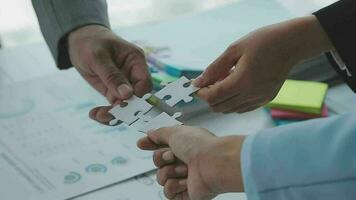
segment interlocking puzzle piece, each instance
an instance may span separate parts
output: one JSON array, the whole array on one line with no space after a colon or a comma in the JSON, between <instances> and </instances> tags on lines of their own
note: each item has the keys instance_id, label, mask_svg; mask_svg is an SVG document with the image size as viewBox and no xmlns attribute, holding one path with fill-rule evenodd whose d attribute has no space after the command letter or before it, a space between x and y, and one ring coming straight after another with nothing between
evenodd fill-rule
<instances>
[{"instance_id":1,"label":"interlocking puzzle piece","mask_svg":"<svg viewBox=\"0 0 356 200\"><path fill-rule=\"evenodd\" d=\"M140 118L137 116L141 113L144 114L151 110L153 106L146 101L148 99L153 95L148 93L141 98L137 97L138 96L133 96L129 99L125 101L121 104L116 106L109 111L109 112L116 118L111 121L110 120L110 125L115 125L120 121L122 121L128 125L130 125Z\"/></svg>"},{"instance_id":2,"label":"interlocking puzzle piece","mask_svg":"<svg viewBox=\"0 0 356 200\"><path fill-rule=\"evenodd\" d=\"M178 112L171 116L164 112L153 118L151 118L141 113L139 115L140 119L136 121L133 125L137 130L141 132L146 133L151 130L155 130L164 127L169 127L177 125L182 125L183 123L177 120L182 114Z\"/></svg>"},{"instance_id":3,"label":"interlocking puzzle piece","mask_svg":"<svg viewBox=\"0 0 356 200\"><path fill-rule=\"evenodd\" d=\"M155 96L165 101L169 106L173 106L183 100L185 103L189 103L193 100L193 96L189 96L200 89L192 85L190 80L183 76L177 80L171 83L167 84L164 88L159 91L155 93Z\"/></svg>"}]
</instances>

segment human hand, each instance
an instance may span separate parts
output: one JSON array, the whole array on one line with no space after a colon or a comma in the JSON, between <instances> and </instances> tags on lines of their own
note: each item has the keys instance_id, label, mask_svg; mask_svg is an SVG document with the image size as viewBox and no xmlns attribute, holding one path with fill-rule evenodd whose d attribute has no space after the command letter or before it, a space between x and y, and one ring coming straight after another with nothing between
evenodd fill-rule
<instances>
[{"instance_id":1,"label":"human hand","mask_svg":"<svg viewBox=\"0 0 356 200\"><path fill-rule=\"evenodd\" d=\"M148 70L143 51L138 47L128 42L117 36L110 30L105 27L98 25L88 25L71 32L68 39L68 45L70 58L75 67L87 82L99 92L106 97L110 104L118 103L129 98L133 95L141 96L150 91L152 86L150 75ZM103 118L109 118L107 111L111 107L100 107L95 109L91 113L92 117L100 121L107 121Z\"/></svg>"},{"instance_id":2,"label":"human hand","mask_svg":"<svg viewBox=\"0 0 356 200\"><path fill-rule=\"evenodd\" d=\"M226 113L235 112L241 113L253 110L269 102L277 95L289 72L294 65L303 60L332 49L331 43L317 20L315 16L308 16L269 26L259 29L251 33L237 41L228 47L226 51L210 65L202 75L193 83L197 86L203 88L197 93L200 97L208 102L214 111Z\"/></svg>"},{"instance_id":3,"label":"human hand","mask_svg":"<svg viewBox=\"0 0 356 200\"><path fill-rule=\"evenodd\" d=\"M155 150L154 155L154 163L159 169L157 173L157 177L158 183L164 186L164 192L167 198L171 199L192 200L204 200L211 199L221 193L230 192L242 192L243 188L240 164L240 153L242 144L244 140L244 136L233 136L218 138L208 131L204 129L185 126L177 126L169 128L162 128L152 132L148 133L148 135L138 141L138 147L145 150Z\"/></svg>"}]
</instances>

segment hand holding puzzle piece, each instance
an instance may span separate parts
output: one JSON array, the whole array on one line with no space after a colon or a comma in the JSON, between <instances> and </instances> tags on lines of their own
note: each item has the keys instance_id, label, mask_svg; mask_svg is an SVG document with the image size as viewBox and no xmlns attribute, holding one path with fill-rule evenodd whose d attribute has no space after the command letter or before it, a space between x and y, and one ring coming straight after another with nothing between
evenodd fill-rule
<instances>
[{"instance_id":1,"label":"hand holding puzzle piece","mask_svg":"<svg viewBox=\"0 0 356 200\"><path fill-rule=\"evenodd\" d=\"M192 94L200 89L192 85L190 80L183 76L174 82L165 84L164 83L165 87L153 95L152 94L146 94L141 98L134 96L127 100L122 104L116 106L109 111L115 118L115 119L110 122L110 125L114 125L121 121L122 121L131 127L135 127L138 131L146 133L148 131L157 129L163 127L167 127L177 125L183 124L176 119L182 115L178 112L171 116L164 112L155 117L151 117L146 114L155 106L147 102L152 96L154 96L160 99L165 102L168 106L173 107L178 103L182 101L188 103L193 100Z\"/></svg>"}]
</instances>

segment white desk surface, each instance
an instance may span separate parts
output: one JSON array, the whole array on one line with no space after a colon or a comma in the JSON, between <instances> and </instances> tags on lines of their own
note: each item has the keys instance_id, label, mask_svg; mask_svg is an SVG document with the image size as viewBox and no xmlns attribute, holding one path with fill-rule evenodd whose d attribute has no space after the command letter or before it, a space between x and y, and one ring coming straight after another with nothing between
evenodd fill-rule
<instances>
[{"instance_id":1,"label":"white desk surface","mask_svg":"<svg viewBox=\"0 0 356 200\"><path fill-rule=\"evenodd\" d=\"M38 77L59 73L68 73L65 71L58 72L45 44L34 44L3 50L0 51L0 72L1 76L0 88L1 88L16 82L34 79ZM213 113L204 114L193 119L188 123L199 126L206 128L220 136L232 134L247 134L255 132L265 128L272 127L273 124L269 115L265 110L261 109L256 111L240 115L236 114L225 115ZM163 198L161 187L155 181L154 173L151 173L146 176L142 176L102 190L83 197L77 198L83 200L106 199L110 200L137 199L142 199L142 194L150 199ZM344 85L331 89L327 97L327 103L331 108L340 113L351 109L356 96ZM229 194L220 196L218 199L245 199L244 194ZM136 191L142 191L139 193Z\"/></svg>"},{"instance_id":2,"label":"white desk surface","mask_svg":"<svg viewBox=\"0 0 356 200\"><path fill-rule=\"evenodd\" d=\"M17 82L35 79L38 77L55 74L68 73L67 71L59 71L57 70L48 50L45 44L34 44L3 50L0 51L0 71L2 75L0 78L0 88L2 88ZM255 132L265 128L273 126L272 122L267 112L262 109L241 115L235 114L225 115L213 113L204 114L193 119L188 124L199 126L206 128L220 136L232 134L246 134ZM99 195L103 199L114 200L113 197L116 199L143 199L142 194L144 194L145 200L149 195L153 195L148 199L154 199L158 195L162 197L162 188L155 182L154 173L151 173L150 176L133 179L123 183L77 199L98 199ZM244 194L229 194L218 197L221 199L244 199ZM116 194L124 194L128 196L124 198L116 198ZM149 184L145 183L144 180L151 180ZM137 193L138 188L143 193ZM141 179L144 179L142 184Z\"/></svg>"}]
</instances>

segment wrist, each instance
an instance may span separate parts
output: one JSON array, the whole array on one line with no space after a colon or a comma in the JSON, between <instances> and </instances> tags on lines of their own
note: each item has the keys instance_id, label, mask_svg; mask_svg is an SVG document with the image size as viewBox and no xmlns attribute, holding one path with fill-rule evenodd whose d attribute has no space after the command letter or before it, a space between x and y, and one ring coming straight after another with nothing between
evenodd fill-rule
<instances>
[{"instance_id":1,"label":"wrist","mask_svg":"<svg viewBox=\"0 0 356 200\"><path fill-rule=\"evenodd\" d=\"M290 21L290 26L294 36L295 40L290 41L295 44L295 50L296 50L295 54L297 55L298 61L302 61L316 56L326 52L334 49L332 44L326 33L323 29L317 18L313 15L299 18Z\"/></svg>"},{"instance_id":2,"label":"wrist","mask_svg":"<svg viewBox=\"0 0 356 200\"><path fill-rule=\"evenodd\" d=\"M79 42L84 40L88 38L89 37L94 37L100 34L100 33L109 31L111 30L106 27L101 25L96 24L92 24L90 25L86 25L73 30L73 31L69 33L68 38L68 45L70 49L72 45L73 46L76 46L78 43Z\"/></svg>"},{"instance_id":3,"label":"wrist","mask_svg":"<svg viewBox=\"0 0 356 200\"><path fill-rule=\"evenodd\" d=\"M94 44L95 39L101 38L103 34L104 33L110 31L110 29L109 29L104 26L100 25L92 24L93 25L88 25L80 27L76 29L69 33L67 41L67 48L71 62L77 67L80 66L80 61L78 64L78 58L81 57L81 52L87 52L91 50L95 50L95 48L92 48L90 45Z\"/></svg>"},{"instance_id":4,"label":"wrist","mask_svg":"<svg viewBox=\"0 0 356 200\"><path fill-rule=\"evenodd\" d=\"M103 31L109 31L111 30L102 25L94 24L89 24L91 25L87 25L79 27L75 29L69 33L69 39L74 39L81 36L95 33Z\"/></svg>"},{"instance_id":5,"label":"wrist","mask_svg":"<svg viewBox=\"0 0 356 200\"><path fill-rule=\"evenodd\" d=\"M226 177L226 190L228 190L223 192L242 192L244 191L242 174L241 163L241 159L242 145L246 137L247 136L228 136L221 139L225 142L223 142L226 146L226 147L228 154L229 159L227 160L231 161L231 163L233 167L230 168L231 172L228 173L231 174Z\"/></svg>"},{"instance_id":6,"label":"wrist","mask_svg":"<svg viewBox=\"0 0 356 200\"><path fill-rule=\"evenodd\" d=\"M204 163L207 165L214 165L211 167L215 168L211 174L206 176L214 175L215 177L210 179L212 184L210 188L214 188L218 194L232 192L242 192L244 191L243 187L243 183L241 167L240 156L243 141L245 140L245 136L227 136L225 137L218 138L217 142L212 147L216 153L218 158L215 163L211 162Z\"/></svg>"}]
</instances>

